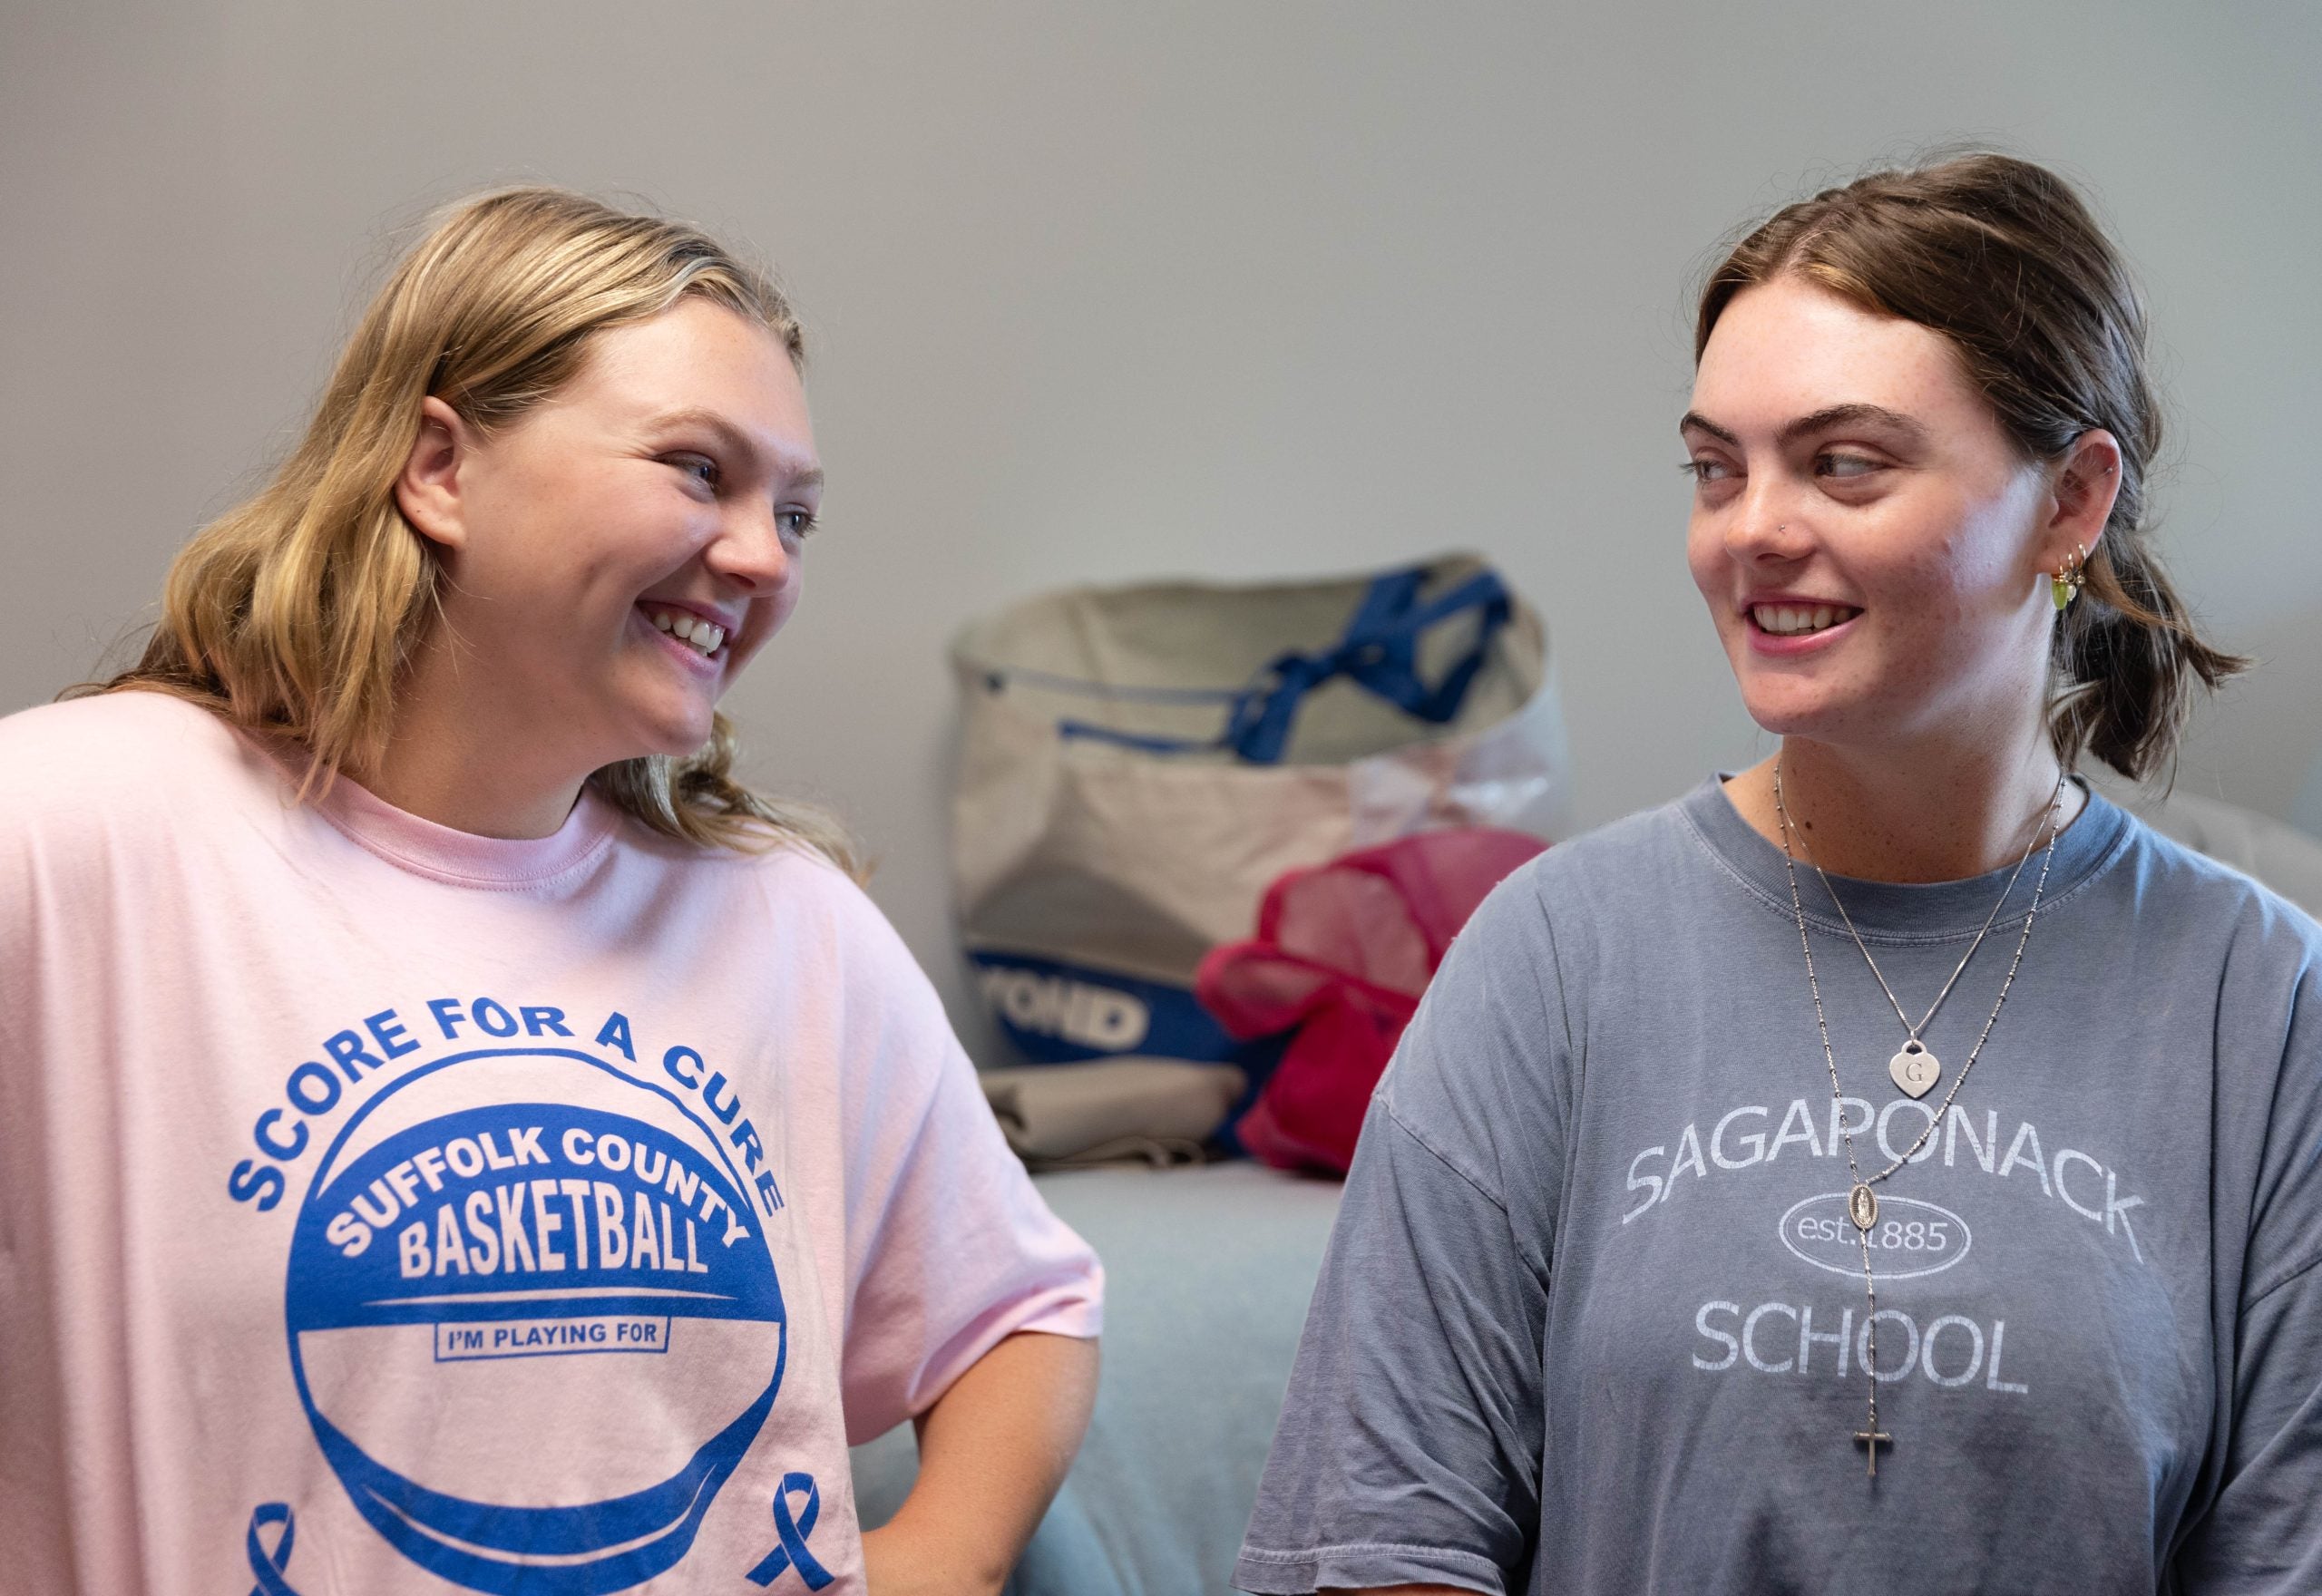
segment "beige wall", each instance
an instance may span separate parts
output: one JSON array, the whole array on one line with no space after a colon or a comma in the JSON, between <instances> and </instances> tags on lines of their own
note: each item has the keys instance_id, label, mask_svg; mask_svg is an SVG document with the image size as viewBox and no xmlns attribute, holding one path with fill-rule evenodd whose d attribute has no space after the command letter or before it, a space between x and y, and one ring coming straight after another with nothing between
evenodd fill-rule
<instances>
[{"instance_id":1,"label":"beige wall","mask_svg":"<svg viewBox=\"0 0 2322 1596\"><path fill-rule=\"evenodd\" d=\"M2308 4L1663 5L1610 7L1252 4L549 5L6 4L0 30L0 710L43 700L145 612L173 545L249 482L293 427L400 223L477 184L533 177L641 195L746 238L780 264L803 305L815 347L812 388L833 489L805 609L733 697L763 779L834 799L883 857L876 894L955 1000L942 879L948 689L941 649L961 619L1031 589L1085 579L1338 570L1456 544L1485 549L1544 607L1560 655L1585 820L1655 802L1755 747L1682 568L1674 421L1685 393L1684 287L1731 225L1823 179L1939 139L1983 138L2060 164L2086 180L2148 280L2177 423L2165 546L2223 639L2270 657L2268 671L2200 719L2185 783L2264 811L2291 815L2322 744L2322 553L2311 430L2321 412L2322 13Z\"/></svg>"}]
</instances>

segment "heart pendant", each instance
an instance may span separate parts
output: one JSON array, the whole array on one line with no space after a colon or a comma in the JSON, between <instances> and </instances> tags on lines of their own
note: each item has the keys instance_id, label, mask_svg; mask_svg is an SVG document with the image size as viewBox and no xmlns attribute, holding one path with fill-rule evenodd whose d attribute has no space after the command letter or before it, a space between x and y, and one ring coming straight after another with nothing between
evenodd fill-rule
<instances>
[{"instance_id":1,"label":"heart pendant","mask_svg":"<svg viewBox=\"0 0 2322 1596\"><path fill-rule=\"evenodd\" d=\"M1890 1074L1898 1088L1914 1099L1923 1098L1937 1082L1941 1069L1939 1062L1934 1055L1917 1041L1910 1041L1890 1059Z\"/></svg>"}]
</instances>

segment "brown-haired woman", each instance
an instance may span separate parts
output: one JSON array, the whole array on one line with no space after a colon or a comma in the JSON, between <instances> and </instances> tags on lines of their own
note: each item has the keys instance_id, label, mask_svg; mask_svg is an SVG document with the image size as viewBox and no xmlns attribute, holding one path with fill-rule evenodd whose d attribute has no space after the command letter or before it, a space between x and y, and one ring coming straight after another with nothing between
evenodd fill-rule
<instances>
[{"instance_id":1,"label":"brown-haired woman","mask_svg":"<svg viewBox=\"0 0 2322 1596\"><path fill-rule=\"evenodd\" d=\"M1781 742L1765 764L1547 853L1494 895L1449 958L1372 1105L1237 1578L1250 1591L2305 1591L2322 1588L2322 929L2266 890L2163 840L2072 778L2085 754L2134 776L2167 764L2190 691L2239 666L2199 639L2144 539L2145 487L2159 434L2139 303L2110 244L2062 180L2020 160L1979 156L1868 178L1782 209L1734 248L1702 296L1693 400L1681 427L1695 490L1687 555L1751 715Z\"/></svg>"},{"instance_id":2,"label":"brown-haired woman","mask_svg":"<svg viewBox=\"0 0 2322 1596\"><path fill-rule=\"evenodd\" d=\"M696 229L542 188L457 206L405 258L356 328L301 444L261 493L199 535L180 557L143 661L94 692L0 722L0 1533L10 1591L61 1592L739 1590L996 1591L1070 1461L1092 1399L1100 1271L1007 1153L930 987L856 885L836 827L739 786L717 698L792 610L822 491L795 316L770 283ZM909 1416L922 1424L921 1483L888 1527L857 1532L845 1447Z\"/></svg>"}]
</instances>

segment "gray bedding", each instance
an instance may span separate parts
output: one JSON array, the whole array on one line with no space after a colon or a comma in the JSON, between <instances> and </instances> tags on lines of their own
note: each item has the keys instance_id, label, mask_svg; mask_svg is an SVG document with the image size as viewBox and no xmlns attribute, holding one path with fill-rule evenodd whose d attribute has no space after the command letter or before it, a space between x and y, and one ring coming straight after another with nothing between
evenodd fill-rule
<instances>
[{"instance_id":1,"label":"gray bedding","mask_svg":"<svg viewBox=\"0 0 2322 1596\"><path fill-rule=\"evenodd\" d=\"M1039 1185L1056 1212L1097 1247L1108 1270L1103 1374L1094 1421L1076 1465L1008 1589L1011 1596L1197 1596L1230 1591L1230 1572L1243 1535L1341 1188L1336 1182L1294 1178L1246 1162L1173 1170L1109 1169L1043 1175ZM916 1467L908 1425L854 1451L858 1506L866 1526L883 1523L902 1502Z\"/></svg>"}]
</instances>

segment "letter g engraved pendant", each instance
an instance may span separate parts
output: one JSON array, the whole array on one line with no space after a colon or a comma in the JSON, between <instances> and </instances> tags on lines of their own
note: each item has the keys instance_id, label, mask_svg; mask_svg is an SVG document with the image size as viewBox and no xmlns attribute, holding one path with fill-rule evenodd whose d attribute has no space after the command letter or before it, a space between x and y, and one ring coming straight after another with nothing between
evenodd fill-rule
<instances>
[{"instance_id":1,"label":"letter g engraved pendant","mask_svg":"<svg viewBox=\"0 0 2322 1596\"><path fill-rule=\"evenodd\" d=\"M1891 1057L1889 1066L1890 1075L1899 1089L1914 1099L1924 1098L1937 1083L1942 1067L1935 1056L1914 1037Z\"/></svg>"}]
</instances>

